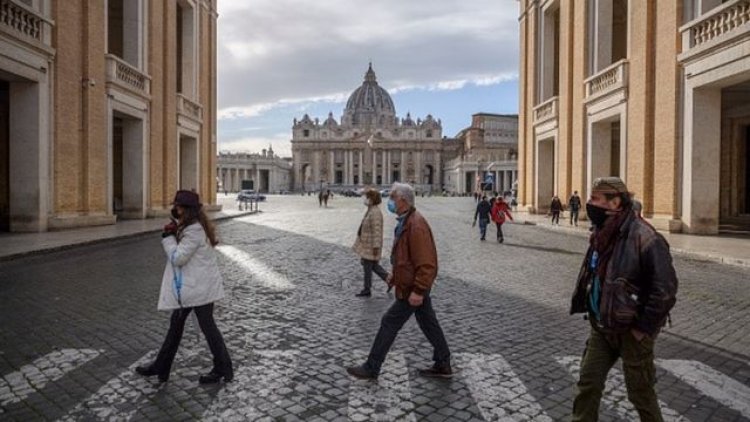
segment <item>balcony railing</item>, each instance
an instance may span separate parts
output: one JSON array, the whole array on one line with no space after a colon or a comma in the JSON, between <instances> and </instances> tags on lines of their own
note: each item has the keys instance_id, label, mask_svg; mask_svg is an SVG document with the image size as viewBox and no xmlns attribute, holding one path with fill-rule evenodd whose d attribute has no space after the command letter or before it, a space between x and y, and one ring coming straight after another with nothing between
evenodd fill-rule
<instances>
[{"instance_id":1,"label":"balcony railing","mask_svg":"<svg viewBox=\"0 0 750 422\"><path fill-rule=\"evenodd\" d=\"M178 113L182 114L198 121L202 121L202 106L192 101L183 95L181 94L177 94L177 107Z\"/></svg>"},{"instance_id":2,"label":"balcony railing","mask_svg":"<svg viewBox=\"0 0 750 422\"><path fill-rule=\"evenodd\" d=\"M622 88L628 87L628 62L624 59L611 65L584 81L585 85L586 100L606 95Z\"/></svg>"},{"instance_id":3,"label":"balcony railing","mask_svg":"<svg viewBox=\"0 0 750 422\"><path fill-rule=\"evenodd\" d=\"M114 55L106 54L107 72L107 81L127 89L146 96L150 95L150 77L118 57Z\"/></svg>"},{"instance_id":4,"label":"balcony railing","mask_svg":"<svg viewBox=\"0 0 750 422\"><path fill-rule=\"evenodd\" d=\"M47 19L34 9L22 3L12 0L0 0L0 26L13 33L36 40L40 43L50 45L52 21Z\"/></svg>"},{"instance_id":5,"label":"balcony railing","mask_svg":"<svg viewBox=\"0 0 750 422\"><path fill-rule=\"evenodd\" d=\"M534 120L534 124L540 123L544 121L555 119L558 117L558 98L559 97L555 96L536 106L533 111Z\"/></svg>"},{"instance_id":6,"label":"balcony railing","mask_svg":"<svg viewBox=\"0 0 750 422\"><path fill-rule=\"evenodd\" d=\"M741 29L750 29L750 0L734 0L725 3L709 11L681 27L683 53L714 40L721 39L727 40L731 39L733 34L738 35L742 32Z\"/></svg>"}]
</instances>

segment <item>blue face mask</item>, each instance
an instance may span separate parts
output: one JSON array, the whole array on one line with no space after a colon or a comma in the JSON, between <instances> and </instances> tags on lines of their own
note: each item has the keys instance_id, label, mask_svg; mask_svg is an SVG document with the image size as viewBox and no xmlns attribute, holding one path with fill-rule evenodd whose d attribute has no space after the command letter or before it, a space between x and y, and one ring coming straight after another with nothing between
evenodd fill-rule
<instances>
[{"instance_id":1,"label":"blue face mask","mask_svg":"<svg viewBox=\"0 0 750 422\"><path fill-rule=\"evenodd\" d=\"M397 211L396 204L394 200L393 199L389 199L387 205L387 207L388 211L395 214Z\"/></svg>"}]
</instances>

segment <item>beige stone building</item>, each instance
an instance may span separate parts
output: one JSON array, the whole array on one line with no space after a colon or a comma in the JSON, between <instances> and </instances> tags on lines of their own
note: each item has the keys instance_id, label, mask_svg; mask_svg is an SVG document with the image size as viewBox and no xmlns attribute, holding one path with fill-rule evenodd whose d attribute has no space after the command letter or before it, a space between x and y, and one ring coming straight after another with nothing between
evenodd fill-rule
<instances>
[{"instance_id":1,"label":"beige stone building","mask_svg":"<svg viewBox=\"0 0 750 422\"><path fill-rule=\"evenodd\" d=\"M721 231L747 230L750 225L750 0L520 0L520 71L519 202L534 211L544 211L554 193L565 199L575 189L585 196L594 177L618 174L644 204L644 214L660 229L712 235Z\"/></svg>"},{"instance_id":2,"label":"beige stone building","mask_svg":"<svg viewBox=\"0 0 750 422\"><path fill-rule=\"evenodd\" d=\"M325 187L346 188L365 186L389 187L393 182L399 181L412 184L418 192L470 193L478 189L477 181L491 174L493 186L498 190L511 190L516 177L518 117L483 113L472 115L472 124L453 138L443 137L441 121L430 115L414 120L408 111L405 118L397 118L394 104L387 91L378 85L375 73L371 65L365 75L363 84L350 95L340 122L335 119L331 112L324 122L305 115L300 120L294 119L292 141L294 190L314 191Z\"/></svg>"},{"instance_id":3,"label":"beige stone building","mask_svg":"<svg viewBox=\"0 0 750 422\"><path fill-rule=\"evenodd\" d=\"M457 147L452 154L450 148L446 144L443 171L444 191L451 193L470 193L480 191L482 187L495 192L512 192L516 189L517 173L518 115L504 115L485 113L479 113L472 116L472 124L456 135Z\"/></svg>"},{"instance_id":4,"label":"beige stone building","mask_svg":"<svg viewBox=\"0 0 750 422\"><path fill-rule=\"evenodd\" d=\"M295 190L313 191L328 186L349 187L366 185L388 186L397 181L412 183L418 191L438 191L440 187L440 171L442 164L442 124L431 116L414 121L409 113L402 119L397 118L394 104L388 92L378 85L375 73L371 66L366 73L364 83L350 95L340 123L330 114L325 121L313 120L307 115L293 123L292 147L294 167Z\"/></svg>"},{"instance_id":5,"label":"beige stone building","mask_svg":"<svg viewBox=\"0 0 750 422\"><path fill-rule=\"evenodd\" d=\"M64 0L0 0L0 231L42 231L69 227L113 224L119 219L140 219L167 213L176 188L195 189L207 204L215 204L216 110L216 0Z\"/></svg>"},{"instance_id":6,"label":"beige stone building","mask_svg":"<svg viewBox=\"0 0 750 422\"><path fill-rule=\"evenodd\" d=\"M292 166L291 159L280 157L274 153L272 146L259 153L231 152L220 152L218 156L217 169L217 177L220 184L220 191L237 192L242 188L243 183L249 185L248 189L253 189L262 193L277 193L291 190L292 176Z\"/></svg>"}]
</instances>

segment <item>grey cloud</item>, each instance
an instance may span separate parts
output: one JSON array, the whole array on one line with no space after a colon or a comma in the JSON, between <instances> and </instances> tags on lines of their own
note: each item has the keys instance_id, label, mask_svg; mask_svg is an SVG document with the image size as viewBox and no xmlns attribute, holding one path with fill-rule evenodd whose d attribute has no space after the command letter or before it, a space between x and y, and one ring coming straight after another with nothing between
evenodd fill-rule
<instances>
[{"instance_id":1,"label":"grey cloud","mask_svg":"<svg viewBox=\"0 0 750 422\"><path fill-rule=\"evenodd\" d=\"M219 4L219 108L248 107L288 100L320 97L349 92L361 84L368 60L372 60L381 84L388 89L410 86L429 86L445 81L472 80L516 73L518 56L517 4L516 0L446 0L418 1L382 0L377 2L358 0L327 0L319 2L280 0L221 0Z\"/></svg>"}]
</instances>

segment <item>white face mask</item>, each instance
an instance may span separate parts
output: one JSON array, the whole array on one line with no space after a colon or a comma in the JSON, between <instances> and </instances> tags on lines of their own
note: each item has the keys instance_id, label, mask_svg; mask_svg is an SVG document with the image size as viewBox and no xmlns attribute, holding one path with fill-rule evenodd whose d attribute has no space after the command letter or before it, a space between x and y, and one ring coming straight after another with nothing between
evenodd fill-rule
<instances>
[{"instance_id":1,"label":"white face mask","mask_svg":"<svg viewBox=\"0 0 750 422\"><path fill-rule=\"evenodd\" d=\"M369 203L369 199L367 197L363 197L363 203L365 206L369 206L370 205Z\"/></svg>"}]
</instances>

